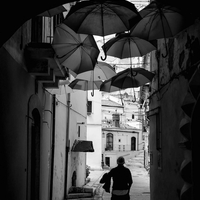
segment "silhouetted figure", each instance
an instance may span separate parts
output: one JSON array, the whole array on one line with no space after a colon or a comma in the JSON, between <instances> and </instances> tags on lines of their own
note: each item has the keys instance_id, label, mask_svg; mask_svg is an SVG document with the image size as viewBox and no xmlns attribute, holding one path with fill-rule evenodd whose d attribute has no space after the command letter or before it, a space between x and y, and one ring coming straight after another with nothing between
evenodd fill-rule
<instances>
[{"instance_id":1,"label":"silhouetted figure","mask_svg":"<svg viewBox=\"0 0 200 200\"><path fill-rule=\"evenodd\" d=\"M102 180L101 178L100 183L105 183L103 186L106 192L110 192L110 185L111 177L113 181L112 190L112 195L111 200L130 200L129 192L132 184L133 183L131 173L129 169L124 166L125 161L123 157L119 157L117 160L117 162L118 166L110 170L110 172L103 175Z\"/></svg>"}]
</instances>

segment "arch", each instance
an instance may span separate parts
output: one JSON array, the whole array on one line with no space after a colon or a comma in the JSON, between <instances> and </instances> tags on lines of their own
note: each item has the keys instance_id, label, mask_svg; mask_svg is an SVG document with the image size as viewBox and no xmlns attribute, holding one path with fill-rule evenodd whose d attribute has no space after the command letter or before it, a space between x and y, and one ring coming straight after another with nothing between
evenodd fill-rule
<instances>
[{"instance_id":1,"label":"arch","mask_svg":"<svg viewBox=\"0 0 200 200\"><path fill-rule=\"evenodd\" d=\"M32 112L33 121L31 127L31 132L30 156L30 166L31 170L30 179L30 192L31 200L39 200L39 194L40 176L40 114L37 108L34 108Z\"/></svg>"},{"instance_id":2,"label":"arch","mask_svg":"<svg viewBox=\"0 0 200 200\"><path fill-rule=\"evenodd\" d=\"M34 94L29 99L28 103L27 124L27 191L26 196L27 194L27 200L39 200L40 174L40 148L41 128L41 121L42 105L39 99L38 95Z\"/></svg>"}]
</instances>

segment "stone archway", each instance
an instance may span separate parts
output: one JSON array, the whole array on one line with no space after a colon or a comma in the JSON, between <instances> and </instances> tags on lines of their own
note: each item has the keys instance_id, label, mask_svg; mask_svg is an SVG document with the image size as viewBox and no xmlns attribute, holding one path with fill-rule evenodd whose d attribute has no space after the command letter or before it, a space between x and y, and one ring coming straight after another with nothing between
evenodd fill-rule
<instances>
[{"instance_id":1,"label":"stone archway","mask_svg":"<svg viewBox=\"0 0 200 200\"><path fill-rule=\"evenodd\" d=\"M39 192L40 184L40 148L41 128L41 119L42 105L39 99L38 95L34 94L30 98L28 102L27 126L27 199L30 200L39 200L39 196L40 196Z\"/></svg>"}]
</instances>

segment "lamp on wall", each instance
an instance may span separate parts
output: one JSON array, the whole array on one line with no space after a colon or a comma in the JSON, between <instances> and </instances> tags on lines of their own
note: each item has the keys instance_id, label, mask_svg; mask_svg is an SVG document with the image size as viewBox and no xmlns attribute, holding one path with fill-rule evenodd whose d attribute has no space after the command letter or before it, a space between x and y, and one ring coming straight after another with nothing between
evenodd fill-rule
<instances>
[{"instance_id":1,"label":"lamp on wall","mask_svg":"<svg viewBox=\"0 0 200 200\"><path fill-rule=\"evenodd\" d=\"M85 122L77 122L77 124L85 124Z\"/></svg>"}]
</instances>

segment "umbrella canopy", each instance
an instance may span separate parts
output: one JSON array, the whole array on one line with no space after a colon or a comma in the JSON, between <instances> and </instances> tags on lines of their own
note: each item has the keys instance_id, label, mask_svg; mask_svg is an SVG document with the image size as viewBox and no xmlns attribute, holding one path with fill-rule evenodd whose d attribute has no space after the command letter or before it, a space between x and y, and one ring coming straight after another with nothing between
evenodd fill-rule
<instances>
[{"instance_id":1,"label":"umbrella canopy","mask_svg":"<svg viewBox=\"0 0 200 200\"><path fill-rule=\"evenodd\" d=\"M94 70L89 71L81 73L76 76L77 79L87 80L89 81L106 80L116 75L116 73L113 67L107 63L105 62L98 61L94 68Z\"/></svg>"},{"instance_id":2,"label":"umbrella canopy","mask_svg":"<svg viewBox=\"0 0 200 200\"><path fill-rule=\"evenodd\" d=\"M131 28L130 34L133 36L142 38L150 41L153 40L163 38L165 39L166 54L165 56L163 55L164 58L168 55L168 51L166 43L166 38L174 37L177 34L186 27L186 19L179 9L173 6L158 2L154 1L152 1L152 2L139 12L142 18L136 25Z\"/></svg>"},{"instance_id":3,"label":"umbrella canopy","mask_svg":"<svg viewBox=\"0 0 200 200\"><path fill-rule=\"evenodd\" d=\"M118 93L121 89L118 87L112 85L112 82L109 78L108 80L103 82L100 87L100 91L109 92L109 93L118 91Z\"/></svg>"},{"instance_id":4,"label":"umbrella canopy","mask_svg":"<svg viewBox=\"0 0 200 200\"><path fill-rule=\"evenodd\" d=\"M98 90L100 89L100 85L101 85L103 81L99 80L101 81L90 81L78 79L76 79L72 81L68 86L73 89L86 91L91 90Z\"/></svg>"},{"instance_id":5,"label":"umbrella canopy","mask_svg":"<svg viewBox=\"0 0 200 200\"><path fill-rule=\"evenodd\" d=\"M56 53L58 61L60 62L60 64L71 70L77 74L81 73L86 71L93 70L95 65L97 61L98 56L100 52L95 41L93 36L92 35L80 34L75 33L74 31L64 24L60 24L56 27L52 46L53 46Z\"/></svg>"},{"instance_id":6,"label":"umbrella canopy","mask_svg":"<svg viewBox=\"0 0 200 200\"><path fill-rule=\"evenodd\" d=\"M104 91L109 92L109 90L112 90L108 87L114 86L120 89L124 89L138 87L143 85L149 82L153 79L154 75L151 71L150 73L149 71L142 68L129 68L127 69L122 71L118 73L113 77L103 82L100 88L100 91Z\"/></svg>"},{"instance_id":7,"label":"umbrella canopy","mask_svg":"<svg viewBox=\"0 0 200 200\"><path fill-rule=\"evenodd\" d=\"M153 1L151 3L144 8L139 12L142 18L131 30L131 35L133 36L142 38L148 40L153 40L163 38L167 38L175 36L178 33L185 27L185 18L179 9L170 5L165 4Z\"/></svg>"},{"instance_id":8,"label":"umbrella canopy","mask_svg":"<svg viewBox=\"0 0 200 200\"><path fill-rule=\"evenodd\" d=\"M64 21L64 23L78 33L90 34L95 35L104 36L115 33L121 32L130 29L133 25L132 23L130 27L130 20L132 17L134 23L138 22L141 18L137 10L133 4L127 1L121 0L95 0L91 1L83 1L78 3L70 9L70 10Z\"/></svg>"},{"instance_id":9,"label":"umbrella canopy","mask_svg":"<svg viewBox=\"0 0 200 200\"><path fill-rule=\"evenodd\" d=\"M72 7L63 23L64 23L78 33L90 34L94 35L103 36L103 43L105 43L105 39L104 36L125 31L128 30L141 19L141 18L134 4L124 0L96 0L92 1L83 1L79 3ZM100 57L103 60L105 60L107 56L105 54L105 58Z\"/></svg>"},{"instance_id":10,"label":"umbrella canopy","mask_svg":"<svg viewBox=\"0 0 200 200\"><path fill-rule=\"evenodd\" d=\"M47 10L44 12L38 15L39 16L52 17L53 16L61 13L67 11L65 7L62 5L59 6L48 10Z\"/></svg>"},{"instance_id":11,"label":"umbrella canopy","mask_svg":"<svg viewBox=\"0 0 200 200\"><path fill-rule=\"evenodd\" d=\"M111 39L102 46L107 55L116 57L122 59L132 57L139 57L145 55L150 52L156 49L156 48L153 44L146 40L136 37L130 35L130 33L121 33L123 34L119 34L115 37Z\"/></svg>"}]
</instances>

